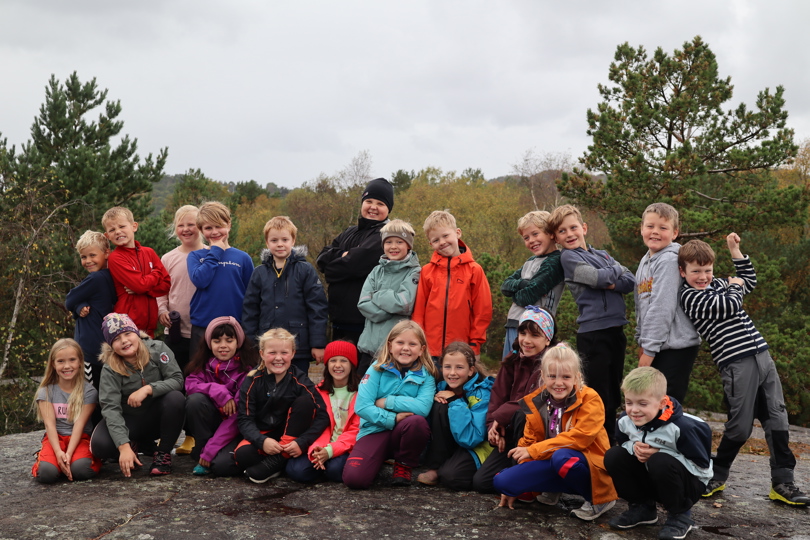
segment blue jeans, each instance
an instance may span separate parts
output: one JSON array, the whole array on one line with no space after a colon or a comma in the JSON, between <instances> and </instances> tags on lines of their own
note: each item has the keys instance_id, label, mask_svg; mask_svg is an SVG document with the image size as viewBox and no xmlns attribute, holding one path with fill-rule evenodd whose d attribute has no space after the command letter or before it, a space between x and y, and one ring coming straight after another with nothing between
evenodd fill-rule
<instances>
[{"instance_id":1,"label":"blue jeans","mask_svg":"<svg viewBox=\"0 0 810 540\"><path fill-rule=\"evenodd\" d=\"M325 462L325 470L316 469L306 454L304 454L287 462L286 469L286 473L289 478L297 482L304 483L312 483L325 480L336 482L342 482L343 469L350 453L347 452L339 456L333 457Z\"/></svg>"}]
</instances>

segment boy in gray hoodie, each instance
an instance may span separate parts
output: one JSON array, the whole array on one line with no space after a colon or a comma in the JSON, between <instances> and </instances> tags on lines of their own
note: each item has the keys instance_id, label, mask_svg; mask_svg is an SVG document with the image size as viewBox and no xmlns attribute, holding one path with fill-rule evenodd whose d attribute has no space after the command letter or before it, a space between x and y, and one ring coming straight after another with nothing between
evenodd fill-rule
<instances>
[{"instance_id":1,"label":"boy in gray hoodie","mask_svg":"<svg viewBox=\"0 0 810 540\"><path fill-rule=\"evenodd\" d=\"M653 203L647 207L642 215L641 235L648 251L641 260L635 275L636 332L635 339L639 346L639 367L651 366L662 372L667 380L667 394L677 399L680 404L684 402L693 365L699 349L700 338L693 325L679 304L679 291L683 281L680 275L677 260L680 244L674 242L679 233L679 215L676 209L665 203Z\"/></svg>"}]
</instances>

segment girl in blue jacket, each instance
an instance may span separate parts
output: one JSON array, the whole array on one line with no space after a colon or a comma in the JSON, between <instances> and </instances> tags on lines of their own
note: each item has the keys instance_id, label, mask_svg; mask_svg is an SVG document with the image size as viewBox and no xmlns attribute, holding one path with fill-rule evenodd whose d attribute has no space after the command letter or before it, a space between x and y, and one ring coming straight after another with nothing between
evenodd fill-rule
<instances>
[{"instance_id":1,"label":"girl in blue jacket","mask_svg":"<svg viewBox=\"0 0 810 540\"><path fill-rule=\"evenodd\" d=\"M432 442L427 455L426 464L429 470L417 477L418 482L429 485L442 484L454 490L471 490L474 474L493 449L487 440L486 417L494 378L481 374L476 367L474 350L465 342L454 342L447 346L442 355L441 369L444 380L439 383L432 408L430 420L432 432Z\"/></svg>"},{"instance_id":2,"label":"girl in blue jacket","mask_svg":"<svg viewBox=\"0 0 810 540\"><path fill-rule=\"evenodd\" d=\"M396 324L388 335L377 361L364 375L359 386L354 410L361 420L357 441L347 461L343 474L343 482L351 489L365 489L369 487L377 475L384 461L390 457L394 458L393 486L410 485L412 468L418 464L419 456L430 438L430 430L426 418L433 402L438 373L428 353L426 337L421 327L412 321L405 320Z\"/></svg>"}]
</instances>

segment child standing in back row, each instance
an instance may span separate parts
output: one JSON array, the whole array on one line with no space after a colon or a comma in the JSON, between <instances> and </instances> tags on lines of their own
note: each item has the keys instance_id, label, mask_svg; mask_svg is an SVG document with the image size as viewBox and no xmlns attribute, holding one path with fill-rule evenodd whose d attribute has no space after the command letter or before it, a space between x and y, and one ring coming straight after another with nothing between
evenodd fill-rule
<instances>
[{"instance_id":1,"label":"child standing in back row","mask_svg":"<svg viewBox=\"0 0 810 540\"><path fill-rule=\"evenodd\" d=\"M670 205L663 203L654 203L647 207L642 216L641 234L648 251L640 261L635 277L636 281L635 298L637 324L635 338L641 350L639 356L639 367L651 365L663 373L667 382L667 394L675 398L679 403L683 403L688 387L691 371L699 349L700 339L691 322L678 303L679 290L683 280L678 271L677 255L681 245L673 241L678 237L678 212Z\"/></svg>"},{"instance_id":2,"label":"child standing in back row","mask_svg":"<svg viewBox=\"0 0 810 540\"><path fill-rule=\"evenodd\" d=\"M112 311L117 299L115 284L106 263L110 254L108 238L101 233L87 230L78 240L76 247L81 259L82 266L88 271L88 276L68 293L64 304L76 320L74 338L81 346L84 358L84 374L90 373L88 380L98 391L102 365L98 358L104 338L101 329L101 323L104 316ZM96 410L97 420L100 420L100 413Z\"/></svg>"},{"instance_id":3,"label":"child standing in back row","mask_svg":"<svg viewBox=\"0 0 810 540\"><path fill-rule=\"evenodd\" d=\"M397 219L388 222L381 230L381 238L384 254L379 261L379 265L370 273L363 286L357 307L366 319L364 328L357 345L359 356L358 370L361 375L365 373L393 326L401 320L409 318L412 313L421 270L417 255L412 249L415 233L410 224Z\"/></svg>"},{"instance_id":4,"label":"child standing in back row","mask_svg":"<svg viewBox=\"0 0 810 540\"><path fill-rule=\"evenodd\" d=\"M771 455L770 460L772 488L769 495L770 499L797 506L808 506L810 499L794 483L795 457L789 447L789 425L781 383L767 344L742 307L744 295L751 292L757 284L754 268L748 257L743 255L740 249L740 237L732 232L727 237L727 244L738 276L722 279L713 277L714 252L708 244L699 240L690 240L680 250L678 260L681 276L685 278L680 297L681 305L699 333L709 344L712 357L720 372L728 408L728 420L713 463L714 475L706 487L703 497L709 497L725 489L731 466L738 452L751 434L755 416L761 421Z\"/></svg>"},{"instance_id":5,"label":"child standing in back row","mask_svg":"<svg viewBox=\"0 0 810 540\"><path fill-rule=\"evenodd\" d=\"M129 208L113 207L105 212L102 221L106 236L115 247L108 259L108 265L116 287L117 301L114 307L114 312L127 314L139 329L147 333L150 338L154 338L158 322L157 298L169 292L171 283L169 274L156 254L152 249L142 245L134 239L139 226Z\"/></svg>"},{"instance_id":6,"label":"child standing in back row","mask_svg":"<svg viewBox=\"0 0 810 540\"><path fill-rule=\"evenodd\" d=\"M447 211L433 211L426 220L423 227L431 247L435 250L429 262L422 269L412 319L425 330L430 354L438 368L441 353L448 344L457 341L468 343L474 350L476 357L480 357L481 346L486 340L486 331L492 319L492 300L489 284L482 268L474 259L471 251L461 239L461 229L457 228L455 218Z\"/></svg>"},{"instance_id":7,"label":"child standing in back row","mask_svg":"<svg viewBox=\"0 0 810 540\"><path fill-rule=\"evenodd\" d=\"M577 341L577 349L583 360L585 378L602 399L605 411L604 425L612 444L614 434L616 413L621 400L620 391L625 356L626 340L623 327L627 322L624 294L634 291L635 280L632 273L613 259L606 251L597 250L587 244L585 238L588 229L579 210L571 205L563 205L554 210L547 223L547 230L563 248L561 259L566 283L574 298L579 311Z\"/></svg>"},{"instance_id":8,"label":"child standing in back row","mask_svg":"<svg viewBox=\"0 0 810 540\"><path fill-rule=\"evenodd\" d=\"M517 336L518 319L529 304L543 309L555 316L564 286L564 277L560 257L560 252L556 247L553 236L547 233L545 229L550 213L545 211L531 211L518 220L518 232L532 255L523 265L503 282L501 289L503 295L513 299L507 318L506 333L502 358L505 358L517 349L515 344Z\"/></svg>"}]
</instances>

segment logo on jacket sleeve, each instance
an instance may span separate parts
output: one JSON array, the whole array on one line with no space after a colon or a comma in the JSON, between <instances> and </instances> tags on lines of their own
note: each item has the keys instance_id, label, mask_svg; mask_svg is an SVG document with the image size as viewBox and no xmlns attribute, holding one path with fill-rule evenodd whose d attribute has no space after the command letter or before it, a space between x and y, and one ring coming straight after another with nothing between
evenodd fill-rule
<instances>
[{"instance_id":1,"label":"logo on jacket sleeve","mask_svg":"<svg viewBox=\"0 0 810 540\"><path fill-rule=\"evenodd\" d=\"M167 364L169 361L169 357L167 353L166 352L162 352L159 357L160 362L163 364Z\"/></svg>"},{"instance_id":2,"label":"logo on jacket sleeve","mask_svg":"<svg viewBox=\"0 0 810 540\"><path fill-rule=\"evenodd\" d=\"M366 384L369 378L369 374L365 374L362 379L361 378L360 384Z\"/></svg>"}]
</instances>

